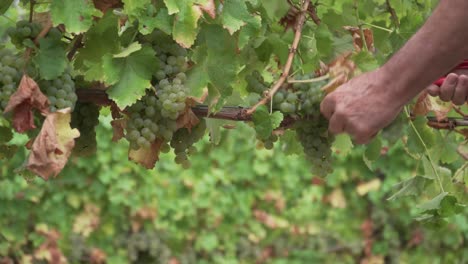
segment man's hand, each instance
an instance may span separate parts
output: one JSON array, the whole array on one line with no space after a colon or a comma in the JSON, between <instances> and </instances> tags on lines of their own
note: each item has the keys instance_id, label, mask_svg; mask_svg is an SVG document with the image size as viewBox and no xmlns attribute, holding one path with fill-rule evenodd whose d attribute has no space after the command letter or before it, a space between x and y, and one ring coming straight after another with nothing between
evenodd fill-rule
<instances>
[{"instance_id":1,"label":"man's hand","mask_svg":"<svg viewBox=\"0 0 468 264\"><path fill-rule=\"evenodd\" d=\"M340 87L325 98L321 105L321 110L324 116L330 121L329 126L329 131L334 134L347 133L351 135L357 144L366 144L383 128L390 124L396 117L406 102L406 99L396 96L396 88L389 79L385 77L381 70L377 70L362 75L355 78Z\"/></svg>"},{"instance_id":2,"label":"man's hand","mask_svg":"<svg viewBox=\"0 0 468 264\"><path fill-rule=\"evenodd\" d=\"M427 90L431 96L439 96L442 101L448 102L450 101L457 105L462 105L468 101L468 70L458 70L446 76L444 83L440 87L434 84L430 85Z\"/></svg>"}]
</instances>

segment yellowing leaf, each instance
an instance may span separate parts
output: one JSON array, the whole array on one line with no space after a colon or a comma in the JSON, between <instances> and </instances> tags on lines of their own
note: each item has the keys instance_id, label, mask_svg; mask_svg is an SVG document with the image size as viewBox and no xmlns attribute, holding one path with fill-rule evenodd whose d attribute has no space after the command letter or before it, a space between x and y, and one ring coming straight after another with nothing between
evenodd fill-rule
<instances>
[{"instance_id":1,"label":"yellowing leaf","mask_svg":"<svg viewBox=\"0 0 468 264\"><path fill-rule=\"evenodd\" d=\"M39 134L34 141L29 158L25 167L45 180L58 175L66 164L74 146L74 139L80 136L79 130L70 128L71 113L69 108L53 113L49 113L46 118Z\"/></svg>"}]
</instances>

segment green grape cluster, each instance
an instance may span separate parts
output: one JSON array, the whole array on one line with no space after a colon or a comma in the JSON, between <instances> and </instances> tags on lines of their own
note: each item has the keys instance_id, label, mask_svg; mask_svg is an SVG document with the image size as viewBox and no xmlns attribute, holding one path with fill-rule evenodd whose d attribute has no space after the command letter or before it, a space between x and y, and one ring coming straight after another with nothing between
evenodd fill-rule
<instances>
[{"instance_id":1,"label":"green grape cluster","mask_svg":"<svg viewBox=\"0 0 468 264\"><path fill-rule=\"evenodd\" d=\"M156 232L146 232L142 231L135 233L131 234L127 239L126 244L127 248L127 252L129 259L132 263L169 263L170 258L172 254L168 246L164 243Z\"/></svg>"},{"instance_id":2,"label":"green grape cluster","mask_svg":"<svg viewBox=\"0 0 468 264\"><path fill-rule=\"evenodd\" d=\"M57 79L48 81L44 80L40 81L39 84L41 89L47 96L49 100L50 104L50 111L54 112L61 109L70 108L74 110L77 99L77 96L75 90L75 83L69 71L66 71L59 77Z\"/></svg>"},{"instance_id":3,"label":"green grape cluster","mask_svg":"<svg viewBox=\"0 0 468 264\"><path fill-rule=\"evenodd\" d=\"M99 113L100 107L90 103L77 103L75 109L72 114L71 126L78 129L80 132L80 137L75 140L75 146L73 150L73 153L78 156L89 156L95 154L97 149L96 132L95 128L99 123Z\"/></svg>"},{"instance_id":4,"label":"green grape cluster","mask_svg":"<svg viewBox=\"0 0 468 264\"><path fill-rule=\"evenodd\" d=\"M130 148L136 150L142 148L149 148L156 139L160 139L164 141L170 141L172 138L174 133L177 129L177 125L176 120L162 117L162 113L163 109L162 108L163 103L161 103L158 97L154 93L148 92L143 98L133 105L127 108L128 117L126 138L130 143Z\"/></svg>"},{"instance_id":5,"label":"green grape cluster","mask_svg":"<svg viewBox=\"0 0 468 264\"><path fill-rule=\"evenodd\" d=\"M42 29L42 26L38 23L26 21L27 20L17 21L16 27L11 27L7 29L7 33L11 40L11 43L20 49L28 45L28 41L29 43L38 36Z\"/></svg>"},{"instance_id":6,"label":"green grape cluster","mask_svg":"<svg viewBox=\"0 0 468 264\"><path fill-rule=\"evenodd\" d=\"M170 145L174 150L175 155L176 153L175 162L178 164L182 164L183 168L187 169L191 167L191 163L188 159L188 156L196 153L197 151L196 147L192 145L201 140L205 134L206 130L206 123L203 118L198 125L191 129L190 131L186 128L179 129L174 135L173 139L171 141Z\"/></svg>"},{"instance_id":7,"label":"green grape cluster","mask_svg":"<svg viewBox=\"0 0 468 264\"><path fill-rule=\"evenodd\" d=\"M317 114L308 118L297 122L296 127L296 131L298 138L302 145L308 161L311 162L312 168L312 172L318 176L323 177L333 172L332 161L332 153L331 148L334 138L333 136L328 133L328 121L318 112Z\"/></svg>"},{"instance_id":8,"label":"green grape cluster","mask_svg":"<svg viewBox=\"0 0 468 264\"><path fill-rule=\"evenodd\" d=\"M260 72L256 70L252 72L252 74L246 76L247 86L247 91L251 93L262 95L267 89L268 91L269 86L265 81L263 77L260 73Z\"/></svg>"},{"instance_id":9,"label":"green grape cluster","mask_svg":"<svg viewBox=\"0 0 468 264\"><path fill-rule=\"evenodd\" d=\"M274 148L274 144L278 141L279 137L276 135L272 134L269 138L265 139L260 139L258 140L262 141L264 148L268 150L272 150Z\"/></svg>"},{"instance_id":10,"label":"green grape cluster","mask_svg":"<svg viewBox=\"0 0 468 264\"><path fill-rule=\"evenodd\" d=\"M276 93L274 97L273 98L273 107L274 109L279 110L283 113L288 114L293 114L297 112L299 108L299 97L298 92L291 90L290 90L288 85L283 85L282 89Z\"/></svg>"},{"instance_id":11,"label":"green grape cluster","mask_svg":"<svg viewBox=\"0 0 468 264\"><path fill-rule=\"evenodd\" d=\"M21 68L23 67L24 61L20 57L15 55L10 49L0 47L0 109L2 113L7 105L11 96L16 90L20 81L22 74Z\"/></svg>"},{"instance_id":12,"label":"green grape cluster","mask_svg":"<svg viewBox=\"0 0 468 264\"><path fill-rule=\"evenodd\" d=\"M184 110L186 106L186 101L189 91L188 87L185 86L185 82L187 78L184 73L179 73L172 79L164 79L160 81L157 87L158 104L161 109L161 114L163 118L168 118L176 121L179 116Z\"/></svg>"}]
</instances>

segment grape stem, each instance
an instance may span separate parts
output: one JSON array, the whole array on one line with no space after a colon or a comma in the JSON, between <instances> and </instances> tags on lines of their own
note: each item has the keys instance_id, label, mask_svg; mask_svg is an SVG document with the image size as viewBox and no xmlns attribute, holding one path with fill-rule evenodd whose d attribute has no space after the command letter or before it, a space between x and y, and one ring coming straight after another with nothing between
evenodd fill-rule
<instances>
[{"instance_id":1,"label":"grape stem","mask_svg":"<svg viewBox=\"0 0 468 264\"><path fill-rule=\"evenodd\" d=\"M307 80L298 80L290 79L286 82L291 83L315 83L325 81L329 79L329 74L326 74L326 75L311 79Z\"/></svg>"},{"instance_id":2,"label":"grape stem","mask_svg":"<svg viewBox=\"0 0 468 264\"><path fill-rule=\"evenodd\" d=\"M303 3L301 12L298 19L297 18L297 23L295 29L295 37L291 48L289 54L287 62L284 67L283 72L281 76L275 84L270 90L268 94L254 106L246 111L246 116L251 116L255 112L257 108L269 102L287 80L290 71L302 36L302 30L305 23L307 14L311 0L304 0Z\"/></svg>"}]
</instances>

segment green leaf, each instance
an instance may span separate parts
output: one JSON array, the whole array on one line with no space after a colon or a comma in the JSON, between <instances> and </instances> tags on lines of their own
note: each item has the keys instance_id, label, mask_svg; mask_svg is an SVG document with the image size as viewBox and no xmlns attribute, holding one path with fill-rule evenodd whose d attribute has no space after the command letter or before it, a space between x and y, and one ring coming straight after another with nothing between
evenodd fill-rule
<instances>
[{"instance_id":1,"label":"green leaf","mask_svg":"<svg viewBox=\"0 0 468 264\"><path fill-rule=\"evenodd\" d=\"M164 0L164 2L168 10L168 14L171 15L175 14L179 12L180 12L180 10L178 6L178 0Z\"/></svg>"},{"instance_id":2,"label":"green leaf","mask_svg":"<svg viewBox=\"0 0 468 264\"><path fill-rule=\"evenodd\" d=\"M426 152L426 146L429 151L435 144L435 136L433 130L426 125L427 121L424 117L418 117L412 123L408 128L408 138L407 143L408 149L411 153L420 154Z\"/></svg>"},{"instance_id":3,"label":"green leaf","mask_svg":"<svg viewBox=\"0 0 468 264\"><path fill-rule=\"evenodd\" d=\"M86 33L86 40L83 48L80 49L77 55L75 63L75 68L80 69L85 75L85 79L89 81L104 81L105 74L103 68L103 59L105 55L118 53L120 49L120 44L118 30L118 18L111 13L107 13L105 17L103 18Z\"/></svg>"},{"instance_id":4,"label":"green leaf","mask_svg":"<svg viewBox=\"0 0 468 264\"><path fill-rule=\"evenodd\" d=\"M402 198L402 197L411 196L417 196L421 194L425 189L428 185L432 183L432 181L427 179L427 178L420 176L416 176L397 184L394 188L399 188L400 190L387 199L391 201Z\"/></svg>"},{"instance_id":5,"label":"green leaf","mask_svg":"<svg viewBox=\"0 0 468 264\"><path fill-rule=\"evenodd\" d=\"M262 106L257 108L252 118L258 137L262 139L268 139L271 135L274 129L276 129L281 123L283 119L283 114L279 112L275 112L270 114L266 106Z\"/></svg>"},{"instance_id":6,"label":"green leaf","mask_svg":"<svg viewBox=\"0 0 468 264\"><path fill-rule=\"evenodd\" d=\"M378 159L380 157L382 148L382 142L380 136L376 136L366 147L365 156L369 161L374 161Z\"/></svg>"},{"instance_id":7,"label":"green leaf","mask_svg":"<svg viewBox=\"0 0 468 264\"><path fill-rule=\"evenodd\" d=\"M285 155L304 154L302 145L298 141L296 132L292 130L287 130L284 134L280 139L281 143L281 149L282 151Z\"/></svg>"},{"instance_id":8,"label":"green leaf","mask_svg":"<svg viewBox=\"0 0 468 264\"><path fill-rule=\"evenodd\" d=\"M181 45L182 47L189 48L193 45L198 34L198 21L202 15L202 11L198 6L194 5L192 1L180 1L180 12L176 15L176 19L175 19L172 33L175 41Z\"/></svg>"},{"instance_id":9,"label":"green leaf","mask_svg":"<svg viewBox=\"0 0 468 264\"><path fill-rule=\"evenodd\" d=\"M132 43L127 47L119 53L114 55L113 54L113 58L123 58L127 57L133 53L138 51L142 49L142 45L140 43L136 42L135 42L133 43Z\"/></svg>"},{"instance_id":10,"label":"green leaf","mask_svg":"<svg viewBox=\"0 0 468 264\"><path fill-rule=\"evenodd\" d=\"M418 206L418 208L424 210L424 211L437 210L440 208L441 203L443 199L449 195L450 194L446 192L442 192L444 193L441 193L432 199Z\"/></svg>"},{"instance_id":11,"label":"green leaf","mask_svg":"<svg viewBox=\"0 0 468 264\"><path fill-rule=\"evenodd\" d=\"M43 79L47 80L51 80L55 79L61 75L65 70L68 64L65 47L62 42L58 39L50 38L42 38L39 42L40 46L38 50L37 54L34 58L34 61L39 69L40 74Z\"/></svg>"},{"instance_id":12,"label":"green leaf","mask_svg":"<svg viewBox=\"0 0 468 264\"><path fill-rule=\"evenodd\" d=\"M354 146L350 136L346 134L340 134L335 137L335 140L333 144L333 147L337 153L338 152L341 155L346 155L350 154Z\"/></svg>"},{"instance_id":13,"label":"green leaf","mask_svg":"<svg viewBox=\"0 0 468 264\"><path fill-rule=\"evenodd\" d=\"M0 126L0 145L2 145L2 143L6 143L10 141L13 137L13 132L12 134L11 128Z\"/></svg>"},{"instance_id":14,"label":"green leaf","mask_svg":"<svg viewBox=\"0 0 468 264\"><path fill-rule=\"evenodd\" d=\"M87 31L91 27L93 20L93 15L97 15L99 14L97 9L95 9L91 1L83 0L52 0L51 7L51 13L54 26L57 26L61 24L65 25L67 32L72 33L79 33Z\"/></svg>"},{"instance_id":15,"label":"green leaf","mask_svg":"<svg viewBox=\"0 0 468 264\"><path fill-rule=\"evenodd\" d=\"M15 0L3 0L1 1L0 2L0 15L3 15L9 8L13 2Z\"/></svg>"},{"instance_id":16,"label":"green leaf","mask_svg":"<svg viewBox=\"0 0 468 264\"><path fill-rule=\"evenodd\" d=\"M262 4L266 11L269 18L274 21L277 21L287 13L290 7L288 3L285 1L262 1Z\"/></svg>"},{"instance_id":17,"label":"green leaf","mask_svg":"<svg viewBox=\"0 0 468 264\"><path fill-rule=\"evenodd\" d=\"M195 246L197 249L202 250L209 252L210 252L216 249L219 243L218 239L215 233L204 233L199 236L198 236L196 241Z\"/></svg>"},{"instance_id":18,"label":"green leaf","mask_svg":"<svg viewBox=\"0 0 468 264\"><path fill-rule=\"evenodd\" d=\"M256 22L252 15L248 11L245 1L241 0L225 0L223 8L222 19L224 27L232 34L238 31L244 26L248 23L254 23Z\"/></svg>"},{"instance_id":19,"label":"green leaf","mask_svg":"<svg viewBox=\"0 0 468 264\"><path fill-rule=\"evenodd\" d=\"M371 71L376 69L380 66L378 62L372 53L363 51L354 56L353 55L353 60L359 68L360 69L364 72L366 72Z\"/></svg>"},{"instance_id":20,"label":"green leaf","mask_svg":"<svg viewBox=\"0 0 468 264\"><path fill-rule=\"evenodd\" d=\"M131 105L145 95L145 90L151 87L151 83L152 75L158 67L157 62L154 58L156 55L155 51L149 47L144 47L144 48L132 54L125 58L113 58L110 56L104 57L104 63L105 79L107 84L113 85L107 92L111 99L115 101L118 106L123 109Z\"/></svg>"}]
</instances>

